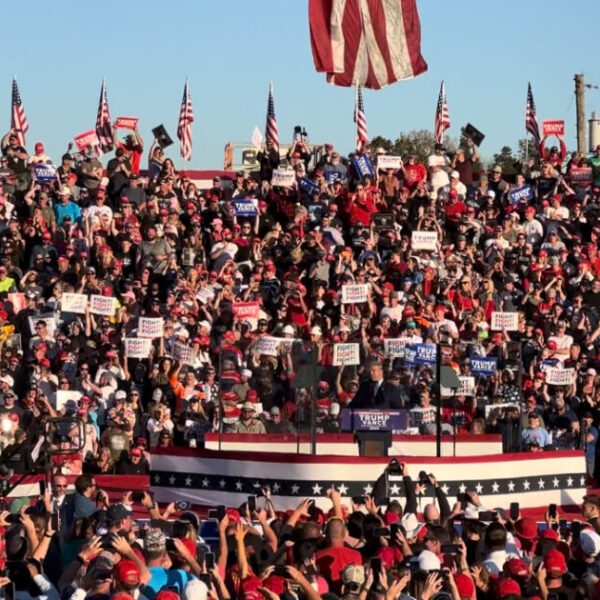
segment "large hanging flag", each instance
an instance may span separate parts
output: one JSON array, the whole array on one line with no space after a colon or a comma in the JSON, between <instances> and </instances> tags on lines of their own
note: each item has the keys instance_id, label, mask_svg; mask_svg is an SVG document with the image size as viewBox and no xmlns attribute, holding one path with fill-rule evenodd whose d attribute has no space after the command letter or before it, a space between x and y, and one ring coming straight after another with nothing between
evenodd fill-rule
<instances>
[{"instance_id":1,"label":"large hanging flag","mask_svg":"<svg viewBox=\"0 0 600 600\"><path fill-rule=\"evenodd\" d=\"M436 108L434 128L436 141L441 144L443 141L444 133L446 129L450 128L451 124L446 99L444 82L442 81L439 94L438 101Z\"/></svg>"},{"instance_id":2,"label":"large hanging flag","mask_svg":"<svg viewBox=\"0 0 600 600\"><path fill-rule=\"evenodd\" d=\"M191 126L194 121L194 117L192 105L188 87L188 82L186 78L177 130L177 136L180 141L180 153L182 158L186 161L191 160L192 146Z\"/></svg>"},{"instance_id":3,"label":"large hanging flag","mask_svg":"<svg viewBox=\"0 0 600 600\"><path fill-rule=\"evenodd\" d=\"M369 141L367 126L361 87L357 85L354 118L356 125L356 147L359 152L362 152Z\"/></svg>"},{"instance_id":4,"label":"large hanging flag","mask_svg":"<svg viewBox=\"0 0 600 600\"><path fill-rule=\"evenodd\" d=\"M97 114L96 125L96 132L99 142L98 148L101 154L109 153L114 147L113 133L106 89L106 83L103 79Z\"/></svg>"},{"instance_id":5,"label":"large hanging flag","mask_svg":"<svg viewBox=\"0 0 600 600\"><path fill-rule=\"evenodd\" d=\"M528 88L526 106L526 112L525 125L526 129L533 137L536 144L537 145L541 139L540 136L539 126L537 121L536 110L531 84L528 82Z\"/></svg>"},{"instance_id":6,"label":"large hanging flag","mask_svg":"<svg viewBox=\"0 0 600 600\"><path fill-rule=\"evenodd\" d=\"M421 54L421 34L419 17L415 0L309 0L309 19L313 59L317 71L326 73L327 79L331 84L349 87L357 84L370 89L377 89L404 79L415 77L427 70L427 64Z\"/></svg>"},{"instance_id":7,"label":"large hanging flag","mask_svg":"<svg viewBox=\"0 0 600 600\"><path fill-rule=\"evenodd\" d=\"M265 132L265 138L267 142L271 142L276 149L279 149L278 129L274 106L273 84L271 81L269 88Z\"/></svg>"},{"instance_id":8,"label":"large hanging flag","mask_svg":"<svg viewBox=\"0 0 600 600\"><path fill-rule=\"evenodd\" d=\"M25 113L17 83L16 78L13 78L12 89L11 114L11 129L15 131L18 137L20 146L25 146L26 140L26 134L29 129L29 125Z\"/></svg>"}]
</instances>

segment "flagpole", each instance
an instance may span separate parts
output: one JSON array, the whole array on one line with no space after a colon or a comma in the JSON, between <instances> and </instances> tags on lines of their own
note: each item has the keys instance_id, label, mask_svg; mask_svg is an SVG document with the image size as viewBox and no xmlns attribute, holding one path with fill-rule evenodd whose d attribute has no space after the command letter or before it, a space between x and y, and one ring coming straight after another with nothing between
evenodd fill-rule
<instances>
[{"instance_id":1,"label":"flagpole","mask_svg":"<svg viewBox=\"0 0 600 600\"><path fill-rule=\"evenodd\" d=\"M187 108L189 95L188 78L189 77L186 77L185 85L186 115L187 118ZM182 170L185 174L186 168L187 160L186 156L181 157L183 158L183 166Z\"/></svg>"}]
</instances>

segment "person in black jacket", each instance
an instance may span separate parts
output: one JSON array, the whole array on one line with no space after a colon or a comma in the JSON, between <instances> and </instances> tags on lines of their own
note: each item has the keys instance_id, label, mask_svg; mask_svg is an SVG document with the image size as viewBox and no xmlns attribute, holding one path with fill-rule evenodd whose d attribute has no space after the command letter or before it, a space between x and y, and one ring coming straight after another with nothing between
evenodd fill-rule
<instances>
[{"instance_id":1,"label":"person in black jacket","mask_svg":"<svg viewBox=\"0 0 600 600\"><path fill-rule=\"evenodd\" d=\"M117 469L116 470L117 474L135 474L144 475L149 473L149 466L148 462L144 456L142 449L138 447L135 447L130 450L129 456L121 459L117 465Z\"/></svg>"},{"instance_id":2,"label":"person in black jacket","mask_svg":"<svg viewBox=\"0 0 600 600\"><path fill-rule=\"evenodd\" d=\"M404 407L401 390L394 379L384 380L383 366L380 361L374 361L369 368L369 379L361 383L357 392L349 406L352 409L399 409Z\"/></svg>"},{"instance_id":3,"label":"person in black jacket","mask_svg":"<svg viewBox=\"0 0 600 600\"><path fill-rule=\"evenodd\" d=\"M272 179L273 171L279 167L280 161L279 149L275 148L271 140L267 140L266 145L266 149L258 153L256 158L259 163L259 172L261 181L269 181Z\"/></svg>"}]
</instances>

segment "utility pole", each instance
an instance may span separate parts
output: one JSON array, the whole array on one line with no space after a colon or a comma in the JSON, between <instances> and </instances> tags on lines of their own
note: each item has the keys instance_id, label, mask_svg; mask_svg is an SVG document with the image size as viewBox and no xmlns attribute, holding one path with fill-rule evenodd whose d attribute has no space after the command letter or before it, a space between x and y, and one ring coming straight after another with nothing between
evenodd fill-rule
<instances>
[{"instance_id":1,"label":"utility pole","mask_svg":"<svg viewBox=\"0 0 600 600\"><path fill-rule=\"evenodd\" d=\"M586 154L586 126L585 103L585 89L584 74L577 74L574 76L575 84L576 107L577 127L577 149L580 154Z\"/></svg>"}]
</instances>

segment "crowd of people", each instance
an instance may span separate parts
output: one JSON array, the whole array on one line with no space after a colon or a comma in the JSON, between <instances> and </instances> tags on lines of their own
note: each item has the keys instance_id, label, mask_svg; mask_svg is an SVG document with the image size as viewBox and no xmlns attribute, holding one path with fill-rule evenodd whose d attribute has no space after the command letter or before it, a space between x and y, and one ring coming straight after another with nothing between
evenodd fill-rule
<instances>
[{"instance_id":1,"label":"crowd of people","mask_svg":"<svg viewBox=\"0 0 600 600\"><path fill-rule=\"evenodd\" d=\"M74 155L69 151L58 160L55 177L39 167L53 163L40 142L30 154L11 130L3 139L0 171L0 469L10 473L29 473L46 455L52 477L148 473L152 447L203 446L206 433L340 432L343 409L408 410L410 433L435 433L437 402L445 433L501 433L506 451L584 450L589 477L595 476L600 390L600 145L590 158L541 143L539 158L517 165L517 175L508 177L499 165L478 171L478 149L471 142L450 155L441 143L423 163L415 153L401 158L398 168L379 169L376 147L343 157L330 143L317 155L301 134L284 157L269 140L260 152L256 170L214 179L206 190L179 171L156 142L148 153L147 169L143 170L144 142L136 129L119 142L105 165L93 147ZM473 385L440 400L431 362L411 360L411 348L439 344L447 363ZM328 583L335 593L390 595L392 588L375 572L341 569ZM358 554L370 560L382 544L398 569L416 541L410 530L404 540L351 536L364 541ZM83 541L98 526L79 513L68 533ZM358 358L341 364L336 357L337 344L358 344ZM495 358L493 375L479 376L474 369L474 357ZM495 313L518 315L515 327L492 329ZM282 533L275 534L262 517L263 540L269 547L278 548ZM291 578L307 595L318 593L293 566ZM240 524L226 546L234 553L248 531ZM325 529L325 543L346 534L330 520ZM59 535L46 518L39 545ZM348 301L344 288L367 289L361 301ZM434 246L416 246L419 232L434 233ZM431 589L448 584L441 574L421 582ZM295 173L285 186L271 185L282 170ZM280 526L295 536L300 514ZM21 549L28 557L37 546L31 534ZM238 570L249 576L249 563L238 553ZM549 373L573 374L559 386ZM385 520L400 508L364 517ZM483 530L462 535L488 540ZM215 574L219 596L229 593ZM288 564L311 564L311 554ZM109 597L103 590L79 597ZM502 518L501 528L510 532L509 522Z\"/></svg>"}]
</instances>

